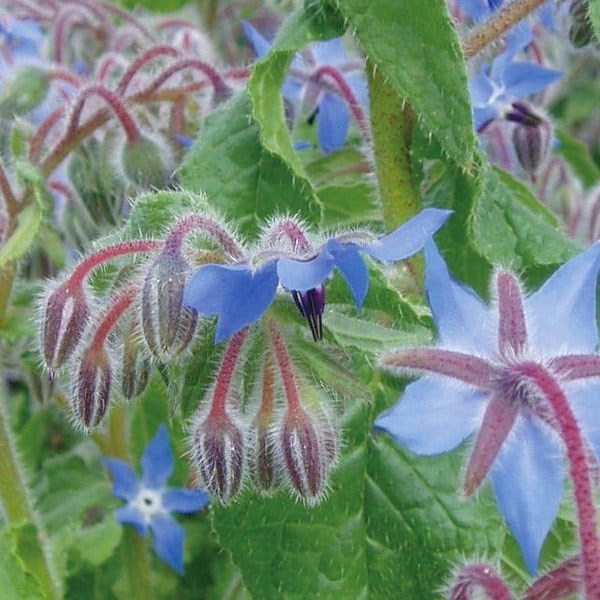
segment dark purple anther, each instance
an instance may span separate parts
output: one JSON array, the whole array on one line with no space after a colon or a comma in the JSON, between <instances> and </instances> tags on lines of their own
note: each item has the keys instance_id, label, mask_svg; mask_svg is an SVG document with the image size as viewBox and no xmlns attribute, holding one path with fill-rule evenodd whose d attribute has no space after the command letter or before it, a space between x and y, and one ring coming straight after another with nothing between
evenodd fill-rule
<instances>
[{"instance_id":1,"label":"dark purple anther","mask_svg":"<svg viewBox=\"0 0 600 600\"><path fill-rule=\"evenodd\" d=\"M306 318L309 324L314 341L322 340L323 335L322 322L322 317L325 305L325 287L321 285L316 288L311 289L304 292L292 291L292 297L296 305L302 316Z\"/></svg>"}]
</instances>

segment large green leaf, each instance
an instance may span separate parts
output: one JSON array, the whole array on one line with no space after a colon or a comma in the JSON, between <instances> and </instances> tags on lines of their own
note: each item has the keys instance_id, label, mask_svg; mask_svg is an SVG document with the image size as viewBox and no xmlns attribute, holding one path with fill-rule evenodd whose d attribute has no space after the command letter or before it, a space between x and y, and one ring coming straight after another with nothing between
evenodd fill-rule
<instances>
[{"instance_id":1,"label":"large green leaf","mask_svg":"<svg viewBox=\"0 0 600 600\"><path fill-rule=\"evenodd\" d=\"M597 41L600 42L600 0L588 0L588 5L589 17L592 24Z\"/></svg>"},{"instance_id":2,"label":"large green leaf","mask_svg":"<svg viewBox=\"0 0 600 600\"><path fill-rule=\"evenodd\" d=\"M39 584L33 575L26 569L17 552L17 539L16 535L18 530L14 529L12 530L5 530L0 536L0 583L1 597L5 600L38 600L45 597Z\"/></svg>"},{"instance_id":3,"label":"large green leaf","mask_svg":"<svg viewBox=\"0 0 600 600\"><path fill-rule=\"evenodd\" d=\"M322 505L311 509L281 493L271 499L261 499L249 492L231 507L214 509L214 524L221 543L231 552L234 561L241 571L247 588L254 597L264 599L313 597L339 599L401 597L405 600L431 598L444 582L453 564L461 555L485 552L498 552L503 540L503 529L486 493L477 501L465 503L458 489L461 469L460 458L454 455L418 460L401 452L388 438L371 438L372 407L364 403L355 403L344 425L346 450L333 479L329 496Z\"/></svg>"},{"instance_id":4,"label":"large green leaf","mask_svg":"<svg viewBox=\"0 0 600 600\"><path fill-rule=\"evenodd\" d=\"M463 166L468 167L471 163L475 149L475 141L467 83L467 76L458 38L447 11L446 3L442 0L429 0L425 11L422 0L339 0L339 5L369 59L394 87L399 95L409 103L421 119L425 128L435 136L446 153Z\"/></svg>"},{"instance_id":5,"label":"large green leaf","mask_svg":"<svg viewBox=\"0 0 600 600\"><path fill-rule=\"evenodd\" d=\"M260 128L252 115L252 107L248 94L242 93L228 103L211 114L207 119L201 135L186 157L181 168L183 186L189 190L207 193L209 203L227 217L234 220L245 235L255 235L264 221L277 212L297 214L310 223L318 223L321 217L321 208L308 181L303 177L279 155L274 153L262 144Z\"/></svg>"}]
</instances>

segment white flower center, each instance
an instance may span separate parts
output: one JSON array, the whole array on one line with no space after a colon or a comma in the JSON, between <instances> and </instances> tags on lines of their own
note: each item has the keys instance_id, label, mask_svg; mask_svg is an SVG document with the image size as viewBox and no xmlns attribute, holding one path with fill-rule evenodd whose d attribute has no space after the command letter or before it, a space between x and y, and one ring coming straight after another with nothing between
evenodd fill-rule
<instances>
[{"instance_id":1,"label":"white flower center","mask_svg":"<svg viewBox=\"0 0 600 600\"><path fill-rule=\"evenodd\" d=\"M162 495L160 491L146 488L142 488L133 503L134 507L138 509L143 515L146 522L149 522L153 517L162 512L165 512L162 503Z\"/></svg>"}]
</instances>

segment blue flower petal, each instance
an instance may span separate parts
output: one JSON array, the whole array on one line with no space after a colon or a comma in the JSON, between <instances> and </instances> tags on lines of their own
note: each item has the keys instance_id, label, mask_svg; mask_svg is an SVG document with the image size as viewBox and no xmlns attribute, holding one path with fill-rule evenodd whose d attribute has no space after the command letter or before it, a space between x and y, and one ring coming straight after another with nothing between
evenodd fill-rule
<instances>
[{"instance_id":1,"label":"blue flower petal","mask_svg":"<svg viewBox=\"0 0 600 600\"><path fill-rule=\"evenodd\" d=\"M318 42L312 45L311 48L317 66L324 65L339 65L347 62L347 56L341 38L337 38L322 42Z\"/></svg>"},{"instance_id":2,"label":"blue flower petal","mask_svg":"<svg viewBox=\"0 0 600 600\"><path fill-rule=\"evenodd\" d=\"M492 468L491 478L499 509L510 529L520 545L527 568L532 575L536 574L541 549L545 539L558 513L563 487L564 469L559 445L550 437L550 433L542 429L544 426L533 418L522 417L511 435L503 446Z\"/></svg>"},{"instance_id":3,"label":"blue flower petal","mask_svg":"<svg viewBox=\"0 0 600 600\"><path fill-rule=\"evenodd\" d=\"M153 545L156 552L163 562L164 562L176 571L179 575L183 575L183 546L185 535L183 528L174 520L165 514L155 516L150 522L150 526L153 536Z\"/></svg>"},{"instance_id":4,"label":"blue flower petal","mask_svg":"<svg viewBox=\"0 0 600 600\"><path fill-rule=\"evenodd\" d=\"M165 425L160 425L154 438L150 441L143 454L141 461L143 486L147 488L158 490L166 486L167 482L173 471L174 463L174 459L169 439L168 431Z\"/></svg>"},{"instance_id":5,"label":"blue flower petal","mask_svg":"<svg viewBox=\"0 0 600 600\"><path fill-rule=\"evenodd\" d=\"M539 290L525 300L525 310L528 320L529 346L544 357L565 353L591 353L595 351L598 340L596 321L596 282L600 265L600 243L596 243L587 250L567 262L554 273Z\"/></svg>"},{"instance_id":6,"label":"blue flower petal","mask_svg":"<svg viewBox=\"0 0 600 600\"><path fill-rule=\"evenodd\" d=\"M363 76L351 73L346 76L346 80L360 106L366 109L369 109L369 101L368 86L366 81Z\"/></svg>"},{"instance_id":7,"label":"blue flower petal","mask_svg":"<svg viewBox=\"0 0 600 600\"><path fill-rule=\"evenodd\" d=\"M174 488L165 490L162 495L162 504L165 510L178 513L189 514L197 512L206 507L210 503L210 498L208 494L201 490L180 489Z\"/></svg>"},{"instance_id":8,"label":"blue flower petal","mask_svg":"<svg viewBox=\"0 0 600 600\"><path fill-rule=\"evenodd\" d=\"M281 285L287 290L304 292L316 288L324 282L332 272L334 267L334 259L325 247L321 251L317 256L309 260L300 260L284 258L280 259L277 264L277 271Z\"/></svg>"},{"instance_id":9,"label":"blue flower petal","mask_svg":"<svg viewBox=\"0 0 600 600\"><path fill-rule=\"evenodd\" d=\"M124 525L132 525L142 537L146 536L148 531L146 522L144 516L140 510L130 505L126 505L116 510L115 514L117 522Z\"/></svg>"},{"instance_id":10,"label":"blue flower petal","mask_svg":"<svg viewBox=\"0 0 600 600\"><path fill-rule=\"evenodd\" d=\"M439 340L444 347L487 357L495 356L497 349L497 316L489 307L485 305L471 289L459 284L452 278L444 261L433 242L428 242L425 246L426 272L426 291L437 329Z\"/></svg>"},{"instance_id":11,"label":"blue flower petal","mask_svg":"<svg viewBox=\"0 0 600 600\"><path fill-rule=\"evenodd\" d=\"M331 93L325 92L320 101L318 107L319 111L317 119L318 127L318 135L319 143L324 153L328 154L343 147L347 137L350 124L350 116L348 107L346 101L342 98Z\"/></svg>"},{"instance_id":12,"label":"blue flower petal","mask_svg":"<svg viewBox=\"0 0 600 600\"><path fill-rule=\"evenodd\" d=\"M352 294L357 308L361 307L364 301L368 289L369 281L368 269L356 246L352 244L342 245L334 239L329 241L326 246L328 251L335 260L335 265L340 271L345 279Z\"/></svg>"},{"instance_id":13,"label":"blue flower petal","mask_svg":"<svg viewBox=\"0 0 600 600\"><path fill-rule=\"evenodd\" d=\"M487 125L492 121L500 115L499 110L494 106L491 106L483 108L474 108L473 111L474 127L476 132L480 132L484 130Z\"/></svg>"},{"instance_id":14,"label":"blue flower petal","mask_svg":"<svg viewBox=\"0 0 600 600\"><path fill-rule=\"evenodd\" d=\"M504 71L503 80L506 90L507 97L517 99L524 98L544 90L561 77L562 77L562 72L541 67L533 63L523 62L509 64Z\"/></svg>"},{"instance_id":15,"label":"blue flower petal","mask_svg":"<svg viewBox=\"0 0 600 600\"><path fill-rule=\"evenodd\" d=\"M477 108L487 107L495 92L495 85L485 72L483 69L479 74L470 79L469 84L469 90L473 106Z\"/></svg>"},{"instance_id":16,"label":"blue flower petal","mask_svg":"<svg viewBox=\"0 0 600 600\"><path fill-rule=\"evenodd\" d=\"M461 386L442 377L433 376L416 381L409 385L399 402L375 421L375 426L389 432L397 443L420 455L434 455L454 449L480 426L488 399L486 395L467 386Z\"/></svg>"},{"instance_id":17,"label":"blue flower petal","mask_svg":"<svg viewBox=\"0 0 600 600\"><path fill-rule=\"evenodd\" d=\"M429 208L423 210L418 214L389 234L363 249L364 253L381 262L388 262L404 260L421 250L425 244L446 221L453 211Z\"/></svg>"},{"instance_id":18,"label":"blue flower petal","mask_svg":"<svg viewBox=\"0 0 600 600\"><path fill-rule=\"evenodd\" d=\"M249 21L242 21L242 29L248 41L250 42L257 57L262 58L270 52L271 47L271 43L266 40L253 26Z\"/></svg>"},{"instance_id":19,"label":"blue flower petal","mask_svg":"<svg viewBox=\"0 0 600 600\"><path fill-rule=\"evenodd\" d=\"M232 266L208 265L200 268L194 275L185 290L183 300L184 306L192 308L204 317L217 316L218 321L215 339L216 343L223 341L259 319L273 302L279 282L274 260L255 272L244 266Z\"/></svg>"},{"instance_id":20,"label":"blue flower petal","mask_svg":"<svg viewBox=\"0 0 600 600\"><path fill-rule=\"evenodd\" d=\"M114 496L128 502L133 500L137 497L140 487L140 485L137 477L129 465L122 461L117 459L106 459L102 462L110 472L113 479L113 483L112 492Z\"/></svg>"},{"instance_id":21,"label":"blue flower petal","mask_svg":"<svg viewBox=\"0 0 600 600\"><path fill-rule=\"evenodd\" d=\"M585 439L591 448L597 460L600 462L600 384L596 381L582 385L582 382L577 382L570 385L568 383L563 384L573 412L577 420Z\"/></svg>"}]
</instances>

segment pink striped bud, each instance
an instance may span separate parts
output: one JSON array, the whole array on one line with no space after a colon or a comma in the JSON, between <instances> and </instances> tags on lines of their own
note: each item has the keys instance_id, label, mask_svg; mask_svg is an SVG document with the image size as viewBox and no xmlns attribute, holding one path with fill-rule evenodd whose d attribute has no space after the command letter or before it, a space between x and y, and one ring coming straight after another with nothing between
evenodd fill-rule
<instances>
[{"instance_id":1,"label":"pink striped bud","mask_svg":"<svg viewBox=\"0 0 600 600\"><path fill-rule=\"evenodd\" d=\"M252 448L249 458L249 469L252 480L258 489L267 495L273 492L277 488L280 479L277 467L280 462L277 451L276 440L267 427L261 424L257 424L251 434L253 438Z\"/></svg>"},{"instance_id":2,"label":"pink striped bud","mask_svg":"<svg viewBox=\"0 0 600 600\"><path fill-rule=\"evenodd\" d=\"M243 432L224 411L217 414L210 414L194 428L191 453L193 463L197 471L202 486L212 495L219 499L223 504L227 504L236 497L241 488L244 475L245 459L245 437Z\"/></svg>"},{"instance_id":3,"label":"pink striped bud","mask_svg":"<svg viewBox=\"0 0 600 600\"><path fill-rule=\"evenodd\" d=\"M41 342L44 360L47 368L51 372L63 366L77 348L89 319L90 309L83 287L79 285L70 286L68 281L61 285L50 294L45 302L43 319L42 338Z\"/></svg>"},{"instance_id":4,"label":"pink striped bud","mask_svg":"<svg viewBox=\"0 0 600 600\"><path fill-rule=\"evenodd\" d=\"M285 469L294 492L309 505L317 504L324 498L329 473L337 457L338 439L335 430L323 415L310 415L299 406L292 410L288 410L284 417L280 434L280 443L282 451Z\"/></svg>"},{"instance_id":5,"label":"pink striped bud","mask_svg":"<svg viewBox=\"0 0 600 600\"><path fill-rule=\"evenodd\" d=\"M84 351L79 361L71 399L72 410L77 423L85 429L90 429L98 425L106 414L110 401L112 382L112 369L108 355L104 349L97 350L92 347Z\"/></svg>"},{"instance_id":6,"label":"pink striped bud","mask_svg":"<svg viewBox=\"0 0 600 600\"><path fill-rule=\"evenodd\" d=\"M148 383L150 374L151 366L150 362L139 339L138 330L137 325L131 324L123 339L122 369L121 372L121 390L125 398L130 400L139 396L145 389Z\"/></svg>"},{"instance_id":7,"label":"pink striped bud","mask_svg":"<svg viewBox=\"0 0 600 600\"><path fill-rule=\"evenodd\" d=\"M183 352L191 342L197 324L197 313L182 306L183 293L189 276L190 268L180 249L168 244L150 267L145 278L142 293L142 326L145 340L152 354L160 359L170 358Z\"/></svg>"}]
</instances>

